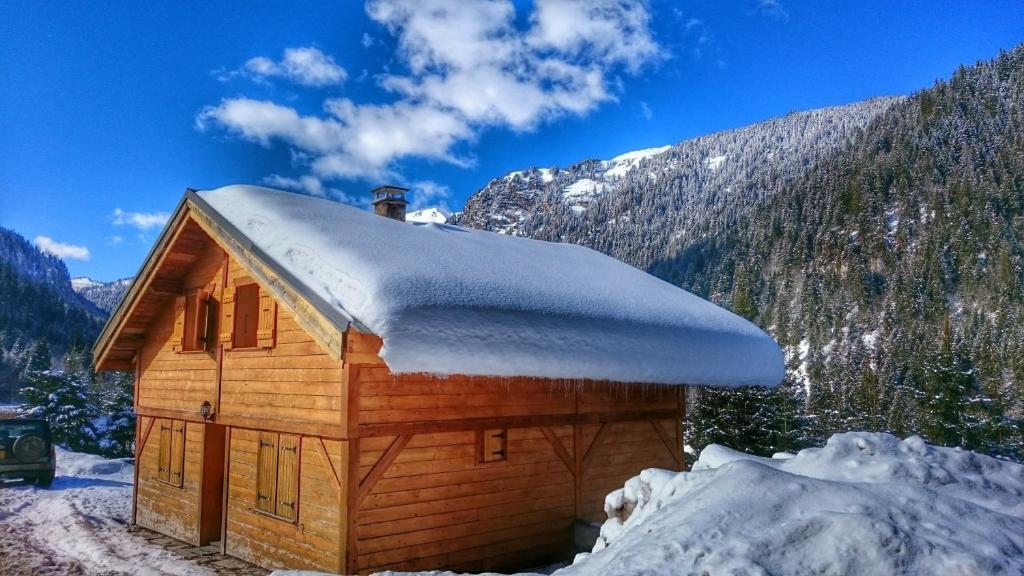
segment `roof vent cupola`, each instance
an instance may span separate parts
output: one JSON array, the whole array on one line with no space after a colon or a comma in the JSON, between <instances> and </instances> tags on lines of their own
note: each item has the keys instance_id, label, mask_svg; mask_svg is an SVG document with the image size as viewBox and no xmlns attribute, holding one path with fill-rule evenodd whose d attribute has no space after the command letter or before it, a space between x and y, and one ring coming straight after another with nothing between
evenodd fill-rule
<instances>
[{"instance_id":1,"label":"roof vent cupola","mask_svg":"<svg viewBox=\"0 0 1024 576\"><path fill-rule=\"evenodd\" d=\"M377 215L383 216L404 222L406 217L406 209L408 203L405 196L409 189L388 185L384 185L371 190L374 197L372 204Z\"/></svg>"}]
</instances>

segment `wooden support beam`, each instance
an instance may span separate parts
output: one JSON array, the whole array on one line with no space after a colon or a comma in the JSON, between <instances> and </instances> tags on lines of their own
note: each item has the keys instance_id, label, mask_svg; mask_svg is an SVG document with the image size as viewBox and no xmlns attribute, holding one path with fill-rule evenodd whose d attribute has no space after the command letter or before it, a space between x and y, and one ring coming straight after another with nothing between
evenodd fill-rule
<instances>
[{"instance_id":1,"label":"wooden support beam","mask_svg":"<svg viewBox=\"0 0 1024 576\"><path fill-rule=\"evenodd\" d=\"M137 507L138 493L139 473L141 466L141 458L151 430L156 419L150 417L143 432L142 422L146 418L141 416L137 418L136 431L136 443L134 469L134 479L132 505L132 513L131 524L135 526L137 517ZM141 437L139 432L142 431Z\"/></svg>"},{"instance_id":2,"label":"wooden support beam","mask_svg":"<svg viewBox=\"0 0 1024 576\"><path fill-rule=\"evenodd\" d=\"M574 460L569 454L557 436L551 428L546 426L541 428L542 433L554 449L556 453L573 476L576 477L576 472Z\"/></svg>"},{"instance_id":3,"label":"wooden support beam","mask_svg":"<svg viewBox=\"0 0 1024 576\"><path fill-rule=\"evenodd\" d=\"M336 469L327 452L322 438L318 437L307 437L303 439L315 440L314 445L325 467L330 470L331 473L332 485L335 489L337 493L341 494L342 486L338 471Z\"/></svg>"},{"instance_id":4,"label":"wooden support beam","mask_svg":"<svg viewBox=\"0 0 1024 576\"><path fill-rule=\"evenodd\" d=\"M610 429L611 427L608 422L601 423L601 425L586 452L583 458L581 474L585 472L593 458L604 437Z\"/></svg>"},{"instance_id":5,"label":"wooden support beam","mask_svg":"<svg viewBox=\"0 0 1024 576\"><path fill-rule=\"evenodd\" d=\"M578 424L596 424L610 422L679 418L679 412L674 409L660 409L617 412L598 412L579 414L560 414L475 418L452 420L438 420L397 423L363 424L358 425L358 436L365 437L393 436L407 434L423 434L447 432L509 428L531 428L545 426L558 426Z\"/></svg>"},{"instance_id":6,"label":"wooden support beam","mask_svg":"<svg viewBox=\"0 0 1024 576\"><path fill-rule=\"evenodd\" d=\"M220 554L227 554L227 533L229 506L229 497L230 493L229 486L230 481L231 443L231 439L232 427L226 427L225 432L225 445L223 470L224 478L222 488L222 506L220 536Z\"/></svg>"},{"instance_id":7,"label":"wooden support beam","mask_svg":"<svg viewBox=\"0 0 1024 576\"><path fill-rule=\"evenodd\" d=\"M681 469L682 463L681 454L677 452L675 442L672 442L657 421L651 419L650 423L664 445L671 455L676 464L677 469Z\"/></svg>"},{"instance_id":8,"label":"wooden support beam","mask_svg":"<svg viewBox=\"0 0 1024 576\"><path fill-rule=\"evenodd\" d=\"M347 432L344 427L332 424L325 424L292 419L265 417L240 416L222 413L217 415L216 420L217 424L239 428L260 431L269 431L312 436L318 436L331 439L341 439L346 437ZM155 408L142 406L137 410L138 414L143 415L205 423L198 410L179 410Z\"/></svg>"},{"instance_id":9,"label":"wooden support beam","mask_svg":"<svg viewBox=\"0 0 1024 576\"><path fill-rule=\"evenodd\" d=\"M397 436L360 484L358 488L358 497L360 500L367 495L412 438L411 434Z\"/></svg>"},{"instance_id":10,"label":"wooden support beam","mask_svg":"<svg viewBox=\"0 0 1024 576\"><path fill-rule=\"evenodd\" d=\"M180 281L161 279L154 279L147 285L147 290L151 293L159 295L181 295L184 291L183 285Z\"/></svg>"}]
</instances>

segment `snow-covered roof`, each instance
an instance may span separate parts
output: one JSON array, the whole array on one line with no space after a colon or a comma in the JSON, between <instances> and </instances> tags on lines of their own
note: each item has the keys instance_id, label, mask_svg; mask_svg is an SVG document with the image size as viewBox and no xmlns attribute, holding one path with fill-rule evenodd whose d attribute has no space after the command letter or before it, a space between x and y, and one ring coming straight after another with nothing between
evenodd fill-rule
<instances>
[{"instance_id":1,"label":"snow-covered roof","mask_svg":"<svg viewBox=\"0 0 1024 576\"><path fill-rule=\"evenodd\" d=\"M727 386L776 385L784 375L782 352L768 335L748 321L683 290L607 256L580 246L539 241L434 223L404 223L331 201L253 186L230 186L197 194L201 201L288 275L342 316L377 334L384 341L380 355L393 372L608 380L624 382Z\"/></svg>"}]
</instances>

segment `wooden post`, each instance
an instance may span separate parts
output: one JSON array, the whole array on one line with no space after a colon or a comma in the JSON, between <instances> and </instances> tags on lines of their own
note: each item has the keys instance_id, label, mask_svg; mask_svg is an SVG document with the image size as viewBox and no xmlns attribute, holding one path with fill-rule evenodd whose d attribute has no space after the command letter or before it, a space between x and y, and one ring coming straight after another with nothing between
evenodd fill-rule
<instances>
[{"instance_id":1,"label":"wooden post","mask_svg":"<svg viewBox=\"0 0 1024 576\"><path fill-rule=\"evenodd\" d=\"M229 495L230 471L231 449L231 439L232 427L226 427L225 432L224 462L223 469L224 479L222 489L222 508L220 534L220 553L226 554L227 543L226 539L227 531L227 521L229 509Z\"/></svg>"},{"instance_id":2,"label":"wooden post","mask_svg":"<svg viewBox=\"0 0 1024 576\"><path fill-rule=\"evenodd\" d=\"M348 362L343 363L343 394L346 400L347 436L348 453L346 461L347 470L345 491L346 495L346 505L341 520L344 524L345 548L345 572L349 574L357 573L358 557L357 519L359 506L358 501L360 443L358 438L359 424L359 411L358 368L353 366ZM347 352L350 348L347 341L350 335L346 333L344 347Z\"/></svg>"}]
</instances>

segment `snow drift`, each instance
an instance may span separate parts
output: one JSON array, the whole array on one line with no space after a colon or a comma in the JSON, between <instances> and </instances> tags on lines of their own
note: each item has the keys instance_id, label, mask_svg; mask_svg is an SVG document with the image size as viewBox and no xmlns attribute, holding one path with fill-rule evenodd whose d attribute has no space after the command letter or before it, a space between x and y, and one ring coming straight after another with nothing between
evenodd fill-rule
<instances>
[{"instance_id":1,"label":"snow drift","mask_svg":"<svg viewBox=\"0 0 1024 576\"><path fill-rule=\"evenodd\" d=\"M227 222L276 265L280 266L345 318L358 322L383 338L382 357L393 372L536 377L723 386L776 385L785 374L781 351L769 336L746 320L672 285L596 251L574 245L538 241L434 223L411 224L383 218L363 210L321 199L251 186L230 186L197 194L196 204Z\"/></svg>"},{"instance_id":2,"label":"snow drift","mask_svg":"<svg viewBox=\"0 0 1024 576\"><path fill-rule=\"evenodd\" d=\"M902 440L887 434L847 433L834 435L825 447L804 450L792 457L759 458L714 445L705 448L692 472L644 471L606 498L607 519L594 553L578 557L574 565L556 573L562 576L649 574L902 574L917 575L956 574L1024 574L1024 466L970 452L928 445L917 436Z\"/></svg>"}]
</instances>

